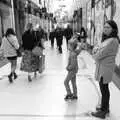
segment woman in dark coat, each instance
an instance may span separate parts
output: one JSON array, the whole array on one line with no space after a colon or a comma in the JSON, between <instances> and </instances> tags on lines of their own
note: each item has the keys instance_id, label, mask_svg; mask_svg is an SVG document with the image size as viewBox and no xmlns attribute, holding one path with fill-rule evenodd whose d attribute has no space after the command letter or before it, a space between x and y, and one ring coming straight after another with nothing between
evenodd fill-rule
<instances>
[{"instance_id":1,"label":"woman in dark coat","mask_svg":"<svg viewBox=\"0 0 120 120\"><path fill-rule=\"evenodd\" d=\"M30 73L34 72L34 75L36 75L36 73L39 69L39 56L35 56L32 52L32 51L35 46L36 42L36 38L37 38L34 31L33 32L33 28L32 23L28 23L27 27L27 31L25 31L22 37L22 48L24 49L24 53L22 59L21 66L21 70L27 72L28 72L28 80L31 81L32 81Z\"/></svg>"}]
</instances>

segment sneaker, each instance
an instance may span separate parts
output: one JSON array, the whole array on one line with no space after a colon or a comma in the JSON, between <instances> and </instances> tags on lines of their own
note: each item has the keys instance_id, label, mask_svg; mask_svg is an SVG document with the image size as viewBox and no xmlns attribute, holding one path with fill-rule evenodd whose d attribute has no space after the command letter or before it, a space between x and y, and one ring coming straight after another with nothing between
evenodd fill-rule
<instances>
[{"instance_id":1,"label":"sneaker","mask_svg":"<svg viewBox=\"0 0 120 120\"><path fill-rule=\"evenodd\" d=\"M101 111L102 110L100 106L98 106L97 108L96 106L96 111ZM110 112L109 107L106 111L107 114L111 113Z\"/></svg>"},{"instance_id":2,"label":"sneaker","mask_svg":"<svg viewBox=\"0 0 120 120\"><path fill-rule=\"evenodd\" d=\"M73 100L77 100L78 98L78 96L73 95L71 99Z\"/></svg>"},{"instance_id":3,"label":"sneaker","mask_svg":"<svg viewBox=\"0 0 120 120\"><path fill-rule=\"evenodd\" d=\"M66 95L64 99L67 100L72 99L72 96L74 95L70 94L68 95Z\"/></svg>"},{"instance_id":4,"label":"sneaker","mask_svg":"<svg viewBox=\"0 0 120 120\"><path fill-rule=\"evenodd\" d=\"M105 118L107 114L107 112L105 111L98 111L96 112L92 112L91 115L95 117L102 118L100 119L105 119Z\"/></svg>"}]
</instances>

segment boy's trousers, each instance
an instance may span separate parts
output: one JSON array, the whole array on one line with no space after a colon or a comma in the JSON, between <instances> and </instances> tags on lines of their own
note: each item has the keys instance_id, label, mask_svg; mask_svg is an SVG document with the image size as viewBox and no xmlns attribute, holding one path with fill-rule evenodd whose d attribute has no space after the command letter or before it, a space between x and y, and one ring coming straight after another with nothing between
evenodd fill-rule
<instances>
[{"instance_id":1,"label":"boy's trousers","mask_svg":"<svg viewBox=\"0 0 120 120\"><path fill-rule=\"evenodd\" d=\"M64 83L67 93L68 94L72 94L70 87L70 84L69 84L71 80L72 87L73 89L73 93L76 97L77 94L77 90L76 79L76 73L71 71L69 71L65 80Z\"/></svg>"}]
</instances>

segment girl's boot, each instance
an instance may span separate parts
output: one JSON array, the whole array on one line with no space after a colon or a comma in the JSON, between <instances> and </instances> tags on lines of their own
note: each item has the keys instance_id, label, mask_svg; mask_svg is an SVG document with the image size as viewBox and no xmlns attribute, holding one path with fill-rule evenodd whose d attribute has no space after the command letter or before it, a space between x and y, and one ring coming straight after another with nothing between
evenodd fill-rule
<instances>
[{"instance_id":1,"label":"girl's boot","mask_svg":"<svg viewBox=\"0 0 120 120\"><path fill-rule=\"evenodd\" d=\"M9 82L12 83L13 82L12 75L13 77L13 73L12 72L9 76L8 74Z\"/></svg>"}]
</instances>

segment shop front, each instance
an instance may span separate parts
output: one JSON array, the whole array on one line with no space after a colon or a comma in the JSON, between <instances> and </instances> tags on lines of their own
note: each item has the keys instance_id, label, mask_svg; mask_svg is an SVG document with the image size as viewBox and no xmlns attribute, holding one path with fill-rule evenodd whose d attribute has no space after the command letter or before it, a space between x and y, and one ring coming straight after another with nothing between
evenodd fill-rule
<instances>
[{"instance_id":1,"label":"shop front","mask_svg":"<svg viewBox=\"0 0 120 120\"><path fill-rule=\"evenodd\" d=\"M114 0L90 0L87 4L87 27L88 35L89 43L94 46L95 45L100 43L101 41L102 34L103 28L103 26L106 20L114 19L113 18L115 9L113 12L114 6Z\"/></svg>"},{"instance_id":2,"label":"shop front","mask_svg":"<svg viewBox=\"0 0 120 120\"><path fill-rule=\"evenodd\" d=\"M1 44L1 40L3 36L4 35L7 28L9 27L13 27L12 16L11 17L12 11L12 9L11 0L1 0L0 3L0 42Z\"/></svg>"}]
</instances>

